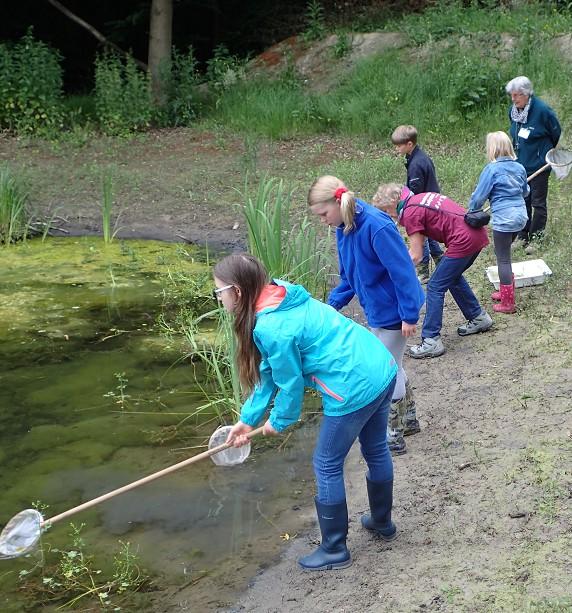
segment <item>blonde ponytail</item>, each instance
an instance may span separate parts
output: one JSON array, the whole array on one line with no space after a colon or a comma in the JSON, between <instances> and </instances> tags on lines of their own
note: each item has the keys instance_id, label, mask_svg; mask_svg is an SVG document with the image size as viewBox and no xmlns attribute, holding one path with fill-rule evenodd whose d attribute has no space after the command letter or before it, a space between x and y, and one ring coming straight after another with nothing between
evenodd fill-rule
<instances>
[{"instance_id":1,"label":"blonde ponytail","mask_svg":"<svg viewBox=\"0 0 572 613\"><path fill-rule=\"evenodd\" d=\"M308 195L308 204L310 207L321 204L325 204L330 205L339 204L342 220L344 224L344 234L347 234L355 228L355 219L356 203L355 194L347 189L342 181L335 176L325 175L315 180L310 189Z\"/></svg>"}]
</instances>

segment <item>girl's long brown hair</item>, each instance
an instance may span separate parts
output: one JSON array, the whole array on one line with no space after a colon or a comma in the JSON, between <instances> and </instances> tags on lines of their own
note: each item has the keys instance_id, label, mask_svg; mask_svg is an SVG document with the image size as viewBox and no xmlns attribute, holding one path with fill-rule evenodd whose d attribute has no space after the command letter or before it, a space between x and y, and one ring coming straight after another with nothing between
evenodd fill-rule
<instances>
[{"instance_id":1,"label":"girl's long brown hair","mask_svg":"<svg viewBox=\"0 0 572 613\"><path fill-rule=\"evenodd\" d=\"M268 273L258 259L248 254L234 254L226 257L216 264L213 272L215 277L226 284L235 286L240 289L241 294L234 309L234 330L237 340L237 363L240 381L245 393L250 394L260 379L259 367L261 360L261 355L253 339L253 333L256 313L255 306L264 286L268 283Z\"/></svg>"}]
</instances>

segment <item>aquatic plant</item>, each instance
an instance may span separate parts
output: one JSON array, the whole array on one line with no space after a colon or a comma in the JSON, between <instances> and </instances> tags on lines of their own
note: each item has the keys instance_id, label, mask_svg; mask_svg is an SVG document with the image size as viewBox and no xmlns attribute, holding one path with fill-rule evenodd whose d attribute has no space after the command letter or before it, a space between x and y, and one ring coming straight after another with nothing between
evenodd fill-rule
<instances>
[{"instance_id":1,"label":"aquatic plant","mask_svg":"<svg viewBox=\"0 0 572 613\"><path fill-rule=\"evenodd\" d=\"M122 412L128 408L128 402L131 396L125 392L128 384L128 379L125 372L117 372L113 374L117 380L117 384L115 388L104 394L104 397L113 398L116 405L118 405Z\"/></svg>"},{"instance_id":2,"label":"aquatic plant","mask_svg":"<svg viewBox=\"0 0 572 613\"><path fill-rule=\"evenodd\" d=\"M297 223L292 222L290 215L290 204L293 192L286 189L283 181L272 178L262 178L253 194L246 183L243 195L244 201L243 212L248 228L248 251L260 259L272 277L277 277L303 285L317 298L325 298L327 275L332 266L330 250L324 243L330 239L328 234L325 239L319 237L316 228L305 216Z\"/></svg>"},{"instance_id":3,"label":"aquatic plant","mask_svg":"<svg viewBox=\"0 0 572 613\"><path fill-rule=\"evenodd\" d=\"M7 165L0 166L0 242L8 245L13 242L20 239L25 239L30 219L27 209L28 195L21 183L11 171Z\"/></svg>"},{"instance_id":4,"label":"aquatic plant","mask_svg":"<svg viewBox=\"0 0 572 613\"><path fill-rule=\"evenodd\" d=\"M102 227L104 240L106 244L110 243L116 235L118 228L114 227L112 231L111 220L111 216L113 205L113 174L111 170L107 170L102 177L102 202L101 206L102 212Z\"/></svg>"},{"instance_id":5,"label":"aquatic plant","mask_svg":"<svg viewBox=\"0 0 572 613\"><path fill-rule=\"evenodd\" d=\"M220 421L225 421L229 418L235 417L239 415L242 402L241 389L235 357L236 353L236 344L231 317L222 307L193 319L188 319L183 326L183 333L190 346L189 358L199 359L206 369L206 378L204 372L195 376L196 382L202 390L207 402L198 407L189 417L205 412L215 412ZM201 332L199 326L202 320L216 316L217 324L214 340L208 341Z\"/></svg>"},{"instance_id":6,"label":"aquatic plant","mask_svg":"<svg viewBox=\"0 0 572 613\"><path fill-rule=\"evenodd\" d=\"M48 560L46 566L42 568L42 580L39 586L33 569L20 571L19 576L25 590L35 596L39 602L46 604L56 601L62 603L59 608L72 608L81 600L85 604L91 603L102 608L115 607L114 610L119 610L118 606L122 601L127 600L148 583L149 577L139 568L137 555L132 551L130 543L120 541L120 548L113 558L112 570L108 573L96 568L93 556L88 554L81 532L86 524L75 525L71 523L71 547L60 550L54 549L47 551L46 555L56 554L60 559L54 564Z\"/></svg>"}]
</instances>

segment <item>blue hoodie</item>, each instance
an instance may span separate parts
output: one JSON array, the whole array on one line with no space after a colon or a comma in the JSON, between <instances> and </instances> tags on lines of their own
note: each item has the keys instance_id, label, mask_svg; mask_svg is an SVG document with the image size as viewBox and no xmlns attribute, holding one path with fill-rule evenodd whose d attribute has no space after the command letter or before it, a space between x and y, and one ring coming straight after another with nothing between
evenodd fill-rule
<instances>
[{"instance_id":1,"label":"blue hoodie","mask_svg":"<svg viewBox=\"0 0 572 613\"><path fill-rule=\"evenodd\" d=\"M397 365L388 350L370 331L314 298L301 286L275 279L276 284L286 287L286 295L279 305L262 309L256 316L253 338L261 354L260 381L241 409L241 422L256 427L274 398L274 404L270 414L270 423L275 430L281 431L297 421L302 410L304 387L316 389L322 394L324 413L329 416L340 416L357 411L375 400L389 385L397 373Z\"/></svg>"},{"instance_id":2,"label":"blue hoodie","mask_svg":"<svg viewBox=\"0 0 572 613\"><path fill-rule=\"evenodd\" d=\"M376 328L393 326L403 321L410 324L416 324L419 318L419 312L424 302L424 293L418 280L411 257L394 221L385 213L357 199L355 221L355 228L347 234L343 233L344 224L336 229L336 234L340 274L340 282L329 295L328 303L337 310L344 308L356 294L365 313L369 326Z\"/></svg>"}]
</instances>

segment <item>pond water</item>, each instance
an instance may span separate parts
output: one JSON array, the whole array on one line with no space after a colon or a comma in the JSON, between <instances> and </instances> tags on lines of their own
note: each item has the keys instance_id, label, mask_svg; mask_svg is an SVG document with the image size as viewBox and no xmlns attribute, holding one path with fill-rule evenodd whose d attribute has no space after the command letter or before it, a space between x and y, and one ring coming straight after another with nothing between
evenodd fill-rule
<instances>
[{"instance_id":1,"label":"pond water","mask_svg":"<svg viewBox=\"0 0 572 613\"><path fill-rule=\"evenodd\" d=\"M218 422L213 414L181 423L204 398L190 362L181 359L185 346L162 335L157 322L165 301L165 279L178 271L206 279L205 254L182 246L148 241L126 241L105 245L96 238L38 240L2 249L3 271L0 286L0 526L36 501L49 506L44 513L47 518L201 451ZM238 467L220 468L207 459L58 523L42 537L43 551L71 548L70 523L85 524L82 534L88 552L96 557L100 567L108 567L121 542L130 542L144 568L152 573L154 590L142 596L136 610L213 610L230 605L249 578L278 554L289 534L302 529L297 517L298 500L308 503L312 486L311 466L312 426L296 431L285 446L268 448L264 440L255 441L250 459ZM38 610L18 580L20 570L31 570L32 581L43 582L37 554L16 560L0 560L0 611Z\"/></svg>"}]
</instances>

